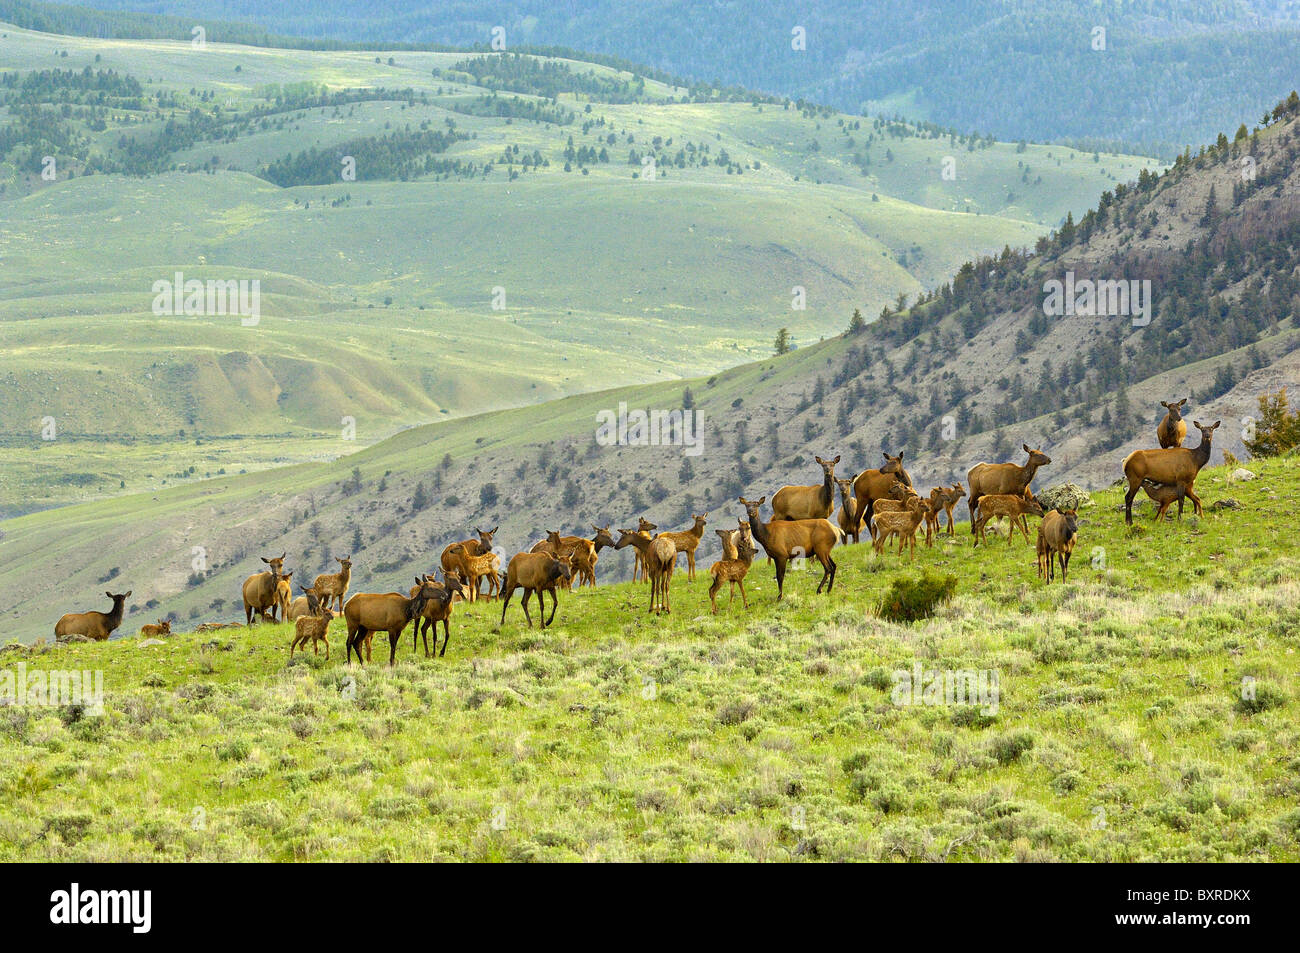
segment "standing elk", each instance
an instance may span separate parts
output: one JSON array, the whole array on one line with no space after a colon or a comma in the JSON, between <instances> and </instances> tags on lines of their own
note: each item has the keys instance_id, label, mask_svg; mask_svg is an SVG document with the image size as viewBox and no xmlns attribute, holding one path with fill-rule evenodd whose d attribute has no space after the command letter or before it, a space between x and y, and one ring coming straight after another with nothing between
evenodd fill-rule
<instances>
[{"instance_id":1,"label":"standing elk","mask_svg":"<svg viewBox=\"0 0 1300 953\"><path fill-rule=\"evenodd\" d=\"M665 538L673 544L676 554L685 554L687 558L688 581L693 581L695 577L695 552L702 538L708 515L707 511L703 514L693 514L693 525L685 531L668 531L658 534L658 538Z\"/></svg>"},{"instance_id":2,"label":"standing elk","mask_svg":"<svg viewBox=\"0 0 1300 953\"><path fill-rule=\"evenodd\" d=\"M903 453L899 453L895 458L884 452L886 464L878 469L863 470L854 480L855 511L860 527L865 522L873 540L875 533L872 522L875 501L891 496L891 490L895 483L901 483L907 487L912 487L912 482L902 465Z\"/></svg>"},{"instance_id":3,"label":"standing elk","mask_svg":"<svg viewBox=\"0 0 1300 953\"><path fill-rule=\"evenodd\" d=\"M1068 565L1077 540L1077 512L1073 510L1052 510L1047 513L1039 527L1036 545L1039 578L1045 578L1050 583L1054 578L1054 564L1058 561L1061 569L1062 583L1066 581Z\"/></svg>"},{"instance_id":4,"label":"standing elk","mask_svg":"<svg viewBox=\"0 0 1300 953\"><path fill-rule=\"evenodd\" d=\"M283 564L287 551L281 557L271 558L261 557L262 561L270 567L269 571L258 572L246 578L242 588L242 599L246 616L246 625L252 625L254 610L259 613L260 621L267 621L270 609L269 621L277 621L275 615L279 605L278 583L283 574Z\"/></svg>"},{"instance_id":5,"label":"standing elk","mask_svg":"<svg viewBox=\"0 0 1300 953\"><path fill-rule=\"evenodd\" d=\"M642 551L639 547L634 553L633 581L650 580L649 572L644 562ZM648 540L652 539L652 535L657 529L657 525L649 522L643 517L639 516L637 534Z\"/></svg>"},{"instance_id":6,"label":"standing elk","mask_svg":"<svg viewBox=\"0 0 1300 953\"><path fill-rule=\"evenodd\" d=\"M70 636L79 635L95 641L102 641L108 639L112 632L118 628L122 621L125 599L131 596L132 590L123 593L115 594L108 592L104 593L112 602L112 609L107 613L92 611L65 614L57 622L55 628L55 640L63 640Z\"/></svg>"},{"instance_id":7,"label":"standing elk","mask_svg":"<svg viewBox=\"0 0 1300 953\"><path fill-rule=\"evenodd\" d=\"M481 556L490 553L492 549L493 538L500 526L485 532L475 527L477 538L464 540L453 543L445 547L440 556L440 565L444 573L448 571L457 571L461 568L452 556L457 552L463 551L472 556Z\"/></svg>"},{"instance_id":8,"label":"standing elk","mask_svg":"<svg viewBox=\"0 0 1300 953\"><path fill-rule=\"evenodd\" d=\"M331 610L329 600L322 602L314 588L300 586L303 596L297 597L306 600L309 612L295 619L295 635L290 648L290 658L292 659L295 649L300 648L305 649L307 642L311 640L314 656L319 653L318 642L324 642L326 650L326 662L330 656L330 647L328 637L328 624L337 616Z\"/></svg>"},{"instance_id":9,"label":"standing elk","mask_svg":"<svg viewBox=\"0 0 1300 953\"><path fill-rule=\"evenodd\" d=\"M748 609L747 595L744 586L744 581L757 551L747 523L740 519L740 528L736 531L737 535L734 554L712 564L709 570L713 580L708 591L713 614L717 613L716 597L724 581L730 583L728 606L734 601L735 587L739 585L744 607Z\"/></svg>"},{"instance_id":10,"label":"standing elk","mask_svg":"<svg viewBox=\"0 0 1300 953\"><path fill-rule=\"evenodd\" d=\"M841 457L837 455L833 460L826 460L818 456L813 457L823 470L823 481L816 485L787 485L779 489L772 497L773 521L789 521L805 519L823 519L829 517L834 506L834 469Z\"/></svg>"},{"instance_id":11,"label":"standing elk","mask_svg":"<svg viewBox=\"0 0 1300 953\"><path fill-rule=\"evenodd\" d=\"M1026 444L1022 444L1022 448L1028 455L1027 464L1003 463L994 464L978 463L968 473L969 498L968 507L970 514L972 536L976 533L977 512L982 497L988 495L1015 495L1024 496L1038 468L1051 464L1051 459L1039 450L1033 450Z\"/></svg>"},{"instance_id":12,"label":"standing elk","mask_svg":"<svg viewBox=\"0 0 1300 953\"><path fill-rule=\"evenodd\" d=\"M635 547L641 564L645 567L651 586L649 613L670 612L669 590L676 560L677 551L674 543L663 535L648 540L640 530L620 529L620 538L615 548L621 549L631 545Z\"/></svg>"},{"instance_id":13,"label":"standing elk","mask_svg":"<svg viewBox=\"0 0 1300 953\"><path fill-rule=\"evenodd\" d=\"M833 588L837 565L830 553L840 538L840 530L827 519L761 522L759 509L766 499L764 495L757 501L749 501L742 497L738 500L747 510L752 537L774 561L778 591L778 603L783 597L783 583L790 558L817 558L823 568L823 574L816 591L819 595L824 586L828 594Z\"/></svg>"},{"instance_id":14,"label":"standing elk","mask_svg":"<svg viewBox=\"0 0 1300 953\"><path fill-rule=\"evenodd\" d=\"M851 536L854 544L860 542L860 522L857 516L856 501L853 495L853 480L836 478L835 483L840 490L841 504L837 516L837 521L842 534L846 540Z\"/></svg>"},{"instance_id":15,"label":"standing elk","mask_svg":"<svg viewBox=\"0 0 1300 953\"><path fill-rule=\"evenodd\" d=\"M1126 456L1122 465L1128 486L1125 498L1126 524L1132 524L1132 501L1144 481L1180 487L1182 492L1191 499L1197 516L1203 515L1201 501L1194 491L1194 482L1199 471L1208 463L1211 453L1213 431L1220 426L1221 420L1206 428L1196 421L1192 424L1201 432L1201 443L1195 448L1169 448L1138 450Z\"/></svg>"},{"instance_id":16,"label":"standing elk","mask_svg":"<svg viewBox=\"0 0 1300 953\"><path fill-rule=\"evenodd\" d=\"M352 596L345 605L343 614L348 628L347 651L347 663L351 664L352 653L355 649L358 663L362 664L362 648L365 648L367 663L371 657L371 640L375 632L386 631L390 639L390 667L395 665L396 648L401 635L407 625L420 616L425 603L438 595L434 585L417 578L417 587L414 595L409 597L396 592L381 594L359 593Z\"/></svg>"},{"instance_id":17,"label":"standing elk","mask_svg":"<svg viewBox=\"0 0 1300 953\"><path fill-rule=\"evenodd\" d=\"M338 573L328 574L321 574L316 577L311 587L324 603L326 608L333 608L334 600L337 599L338 610L341 614L350 581L350 573L352 566L350 555L340 558L335 557L341 568Z\"/></svg>"},{"instance_id":18,"label":"standing elk","mask_svg":"<svg viewBox=\"0 0 1300 953\"><path fill-rule=\"evenodd\" d=\"M1187 403L1188 399L1184 398L1176 402L1160 402L1167 412L1157 426L1157 437L1160 448L1164 449L1181 447L1186 436L1187 430L1187 425L1181 414L1182 407Z\"/></svg>"},{"instance_id":19,"label":"standing elk","mask_svg":"<svg viewBox=\"0 0 1300 953\"><path fill-rule=\"evenodd\" d=\"M1011 545L1016 527L1021 530L1027 543L1029 542L1026 515L1044 516L1043 508L1036 499L1022 495L987 494L981 499L979 515L976 525L975 547L986 540L985 529L990 520L1010 519L1007 534L1008 547Z\"/></svg>"},{"instance_id":20,"label":"standing elk","mask_svg":"<svg viewBox=\"0 0 1300 953\"><path fill-rule=\"evenodd\" d=\"M506 611L516 589L523 588L522 606L529 628L533 625L528 608L528 602L533 593L537 594L540 611L541 628L545 629L551 624L558 606L557 586L572 579L572 569L568 560L546 553L517 553L510 561L507 567L506 580L502 593L503 601L501 624L504 626ZM550 617L546 618L545 605L545 592L551 592L552 606Z\"/></svg>"},{"instance_id":21,"label":"standing elk","mask_svg":"<svg viewBox=\"0 0 1300 953\"><path fill-rule=\"evenodd\" d=\"M444 574L443 583L437 583L431 574L424 576L411 591L413 598L424 584L429 583L438 588L439 594L425 603L412 629L413 637L413 653L416 648L416 637L423 639L426 658L430 657L427 639L428 632L431 628L435 637L434 646L434 656L444 657L449 638L449 621L455 596L459 596L463 601L474 601L471 587L456 571ZM443 622L444 638L441 653L438 652L437 622Z\"/></svg>"}]
</instances>

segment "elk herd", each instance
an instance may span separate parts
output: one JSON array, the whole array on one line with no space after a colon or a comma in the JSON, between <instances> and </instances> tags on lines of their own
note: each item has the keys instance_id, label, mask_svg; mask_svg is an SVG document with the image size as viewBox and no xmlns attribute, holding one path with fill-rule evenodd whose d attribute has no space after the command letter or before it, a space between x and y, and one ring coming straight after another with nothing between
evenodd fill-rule
<instances>
[{"instance_id":1,"label":"elk herd","mask_svg":"<svg viewBox=\"0 0 1300 953\"><path fill-rule=\"evenodd\" d=\"M552 624L558 607L558 590L595 585L600 550L634 548L634 580L650 582L649 613L671 612L671 579L683 554L688 583L695 579L696 555L707 524L707 511L684 530L657 532L658 526L641 518L635 528L613 530L592 524L593 536L562 536L556 531L511 558L502 573L500 550L493 545L498 526L447 546L440 555L441 581L432 574L419 575L407 592L356 593L349 597L352 557L335 558L340 571L320 574L294 598L291 571L283 568L287 553L260 559L268 567L249 576L241 587L246 626L254 621L294 623L289 655L310 643L316 655L322 642L330 659L329 624L340 616L346 625L346 661L370 662L372 637L379 631L389 635L391 666L403 631L411 625L413 652L422 638L426 657L431 657L427 634L434 632L433 657L445 656L454 603L501 599L501 625L516 591L529 628L534 624L528 605L535 594L542 629ZM843 480L834 474L841 457L814 459L823 471L820 484L783 486L771 496L771 519L764 521L760 511L768 497L738 499L746 514L735 529L716 529L723 555L709 567L709 600L714 614L722 585L728 582L731 602L737 586L748 609L745 580L756 555L763 552L774 565L778 602L783 598L787 569L796 560L815 561L823 569L816 591L831 593L836 579L835 547L868 533L875 553L882 556L891 541L913 561L923 525L926 547L942 532L954 536L954 505L966 497L975 547L985 540L988 523L1007 519L1007 544L1012 546L1017 529L1029 543L1028 516L1041 517L1035 545L1039 578L1053 582L1057 568L1065 582L1080 523L1075 509L1043 508L1030 487L1038 471L1053 461L1043 452L1022 444L1026 462L978 463L968 471L966 487L959 482L920 495L903 465L903 454L884 454L884 464ZM1134 451L1123 460L1126 523L1132 524L1132 499L1141 489L1158 505L1157 520L1177 501L1181 519L1185 498L1202 514L1201 501L1194 491L1195 477L1209 461L1213 432L1219 425L1192 424L1201 433L1199 446L1185 449L1184 400L1161 403L1167 412L1157 427L1158 448ZM68 613L55 626L56 639L105 640L120 626L129 592L108 595L112 610ZM140 629L144 635L170 635L170 623L161 619ZM208 623L200 631L224 626ZM438 624L444 637L439 651Z\"/></svg>"}]
</instances>

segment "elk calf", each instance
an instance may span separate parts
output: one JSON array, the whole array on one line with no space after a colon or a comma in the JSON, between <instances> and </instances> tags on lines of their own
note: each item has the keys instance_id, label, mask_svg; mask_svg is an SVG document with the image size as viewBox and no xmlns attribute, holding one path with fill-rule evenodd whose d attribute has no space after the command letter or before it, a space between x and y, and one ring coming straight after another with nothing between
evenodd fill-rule
<instances>
[{"instance_id":1,"label":"elk calf","mask_svg":"<svg viewBox=\"0 0 1300 953\"><path fill-rule=\"evenodd\" d=\"M171 635L171 621L159 618L156 624L148 624L142 625L139 631L139 635L143 637L167 637Z\"/></svg>"},{"instance_id":2,"label":"elk calf","mask_svg":"<svg viewBox=\"0 0 1300 953\"><path fill-rule=\"evenodd\" d=\"M975 546L986 540L985 531L988 522L1006 517L1010 520L1007 538L1010 547L1016 528L1020 528L1027 542L1029 542L1026 515L1043 516L1044 512L1041 505L1034 499L1023 495L993 494L984 496L980 502L979 513L975 528L976 532Z\"/></svg>"},{"instance_id":3,"label":"elk calf","mask_svg":"<svg viewBox=\"0 0 1300 953\"><path fill-rule=\"evenodd\" d=\"M328 638L328 625L336 617L329 607L332 600L328 597L325 602L321 601L315 589L299 586L308 604L309 614L298 617L295 621L295 637L291 643L290 654L291 659L296 648L305 648L307 641L311 641L314 654L319 654L318 642L324 642L326 650L326 662L330 656L330 648Z\"/></svg>"},{"instance_id":4,"label":"elk calf","mask_svg":"<svg viewBox=\"0 0 1300 953\"><path fill-rule=\"evenodd\" d=\"M1036 547L1039 577L1045 579L1050 583L1054 578L1055 561L1060 563L1062 582L1066 580L1068 565L1077 540L1077 512L1073 510L1054 510L1047 513L1039 527Z\"/></svg>"},{"instance_id":5,"label":"elk calf","mask_svg":"<svg viewBox=\"0 0 1300 953\"><path fill-rule=\"evenodd\" d=\"M745 523L741 520L741 528L736 531L735 555L714 563L709 570L713 580L708 591L713 614L717 614L716 596L724 581L730 583L729 604L734 601L735 588L739 584L744 608L748 608L747 596L744 586L744 581L757 551Z\"/></svg>"}]
</instances>

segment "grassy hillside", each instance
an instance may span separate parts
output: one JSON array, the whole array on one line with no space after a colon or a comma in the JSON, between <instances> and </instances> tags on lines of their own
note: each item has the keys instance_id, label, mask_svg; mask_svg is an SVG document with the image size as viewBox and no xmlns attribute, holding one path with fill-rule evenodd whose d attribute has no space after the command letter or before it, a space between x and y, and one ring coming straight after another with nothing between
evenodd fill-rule
<instances>
[{"instance_id":1,"label":"grassy hillside","mask_svg":"<svg viewBox=\"0 0 1300 953\"><path fill-rule=\"evenodd\" d=\"M502 627L499 603L457 607L446 657L426 660L403 639L396 666L345 667L341 630L332 635L333 657L287 656L289 629L270 625L142 645L135 636L102 644L5 650L2 670L102 670L106 714L15 706L0 708L0 854L7 860L693 860L926 860L1286 861L1300 857L1300 732L1295 729L1298 552L1284 514L1300 489L1300 465L1289 459L1255 464L1259 480L1227 486L1223 468L1201 474L1206 517L1154 525L1146 508L1126 531L1118 493L1105 490L1084 511L1069 583L1040 584L1023 540L972 549L967 533L918 552L914 566L859 546L839 549L839 582L831 597L814 596L816 573L793 572L778 608L770 568L757 561L750 575L750 604L708 615L704 579L674 578L672 616L656 620L645 615L646 587L626 583L562 596L554 628L527 630L515 600ZM895 704L895 672L918 663L927 671L988 670L998 674L997 710L950 704ZM885 622L874 611L887 585L924 569L956 576L956 598L933 619L908 626ZM406 585L393 572L380 587Z\"/></svg>"},{"instance_id":2,"label":"grassy hillside","mask_svg":"<svg viewBox=\"0 0 1300 953\"><path fill-rule=\"evenodd\" d=\"M704 374L762 356L783 325L803 344L842 330L855 306L872 316L899 294L914 295L946 278L972 251L1024 245L1151 161L965 138L732 92L680 88L606 66L569 60L521 61L453 53L290 50L156 40L107 40L45 34L4 29L0 97L0 344L8 365L0 375L0 511L11 513L127 491L151 491L191 477L336 456L357 446L340 440L344 416L356 419L356 441L364 445L412 424L620 384ZM251 330L228 318L154 315L152 285L179 271L187 278L260 281L263 320ZM62 445L40 440L46 417L55 419ZM356 181L339 178L344 154L357 158ZM455 138L421 153L421 135ZM55 157L55 181L40 178L46 154ZM796 285L806 292L806 309L792 309ZM644 175L648 155L658 162L654 182ZM306 169L327 168L326 185Z\"/></svg>"}]
</instances>

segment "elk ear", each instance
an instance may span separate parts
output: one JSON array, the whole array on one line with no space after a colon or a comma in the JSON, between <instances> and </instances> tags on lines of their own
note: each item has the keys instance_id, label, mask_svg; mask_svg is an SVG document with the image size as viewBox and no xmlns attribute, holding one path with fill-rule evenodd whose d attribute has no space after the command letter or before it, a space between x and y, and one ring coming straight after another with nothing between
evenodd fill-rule
<instances>
[{"instance_id":1,"label":"elk ear","mask_svg":"<svg viewBox=\"0 0 1300 953\"><path fill-rule=\"evenodd\" d=\"M1209 429L1213 430L1216 429L1220 426L1221 422L1222 421L1216 421L1214 425Z\"/></svg>"},{"instance_id":2,"label":"elk ear","mask_svg":"<svg viewBox=\"0 0 1300 953\"><path fill-rule=\"evenodd\" d=\"M261 561L265 563L270 564L270 560L266 559L265 557L261 557Z\"/></svg>"},{"instance_id":3,"label":"elk ear","mask_svg":"<svg viewBox=\"0 0 1300 953\"><path fill-rule=\"evenodd\" d=\"M826 462L819 456L815 455L814 460L819 464L823 464Z\"/></svg>"},{"instance_id":4,"label":"elk ear","mask_svg":"<svg viewBox=\"0 0 1300 953\"><path fill-rule=\"evenodd\" d=\"M499 523L498 526L493 527L493 528L489 533L489 535L495 535L497 531L499 528Z\"/></svg>"},{"instance_id":5,"label":"elk ear","mask_svg":"<svg viewBox=\"0 0 1300 953\"><path fill-rule=\"evenodd\" d=\"M833 466L834 465L838 464L840 462L841 456L837 455L831 462Z\"/></svg>"},{"instance_id":6,"label":"elk ear","mask_svg":"<svg viewBox=\"0 0 1300 953\"><path fill-rule=\"evenodd\" d=\"M132 594L132 590L128 590L124 595L124 598L129 598Z\"/></svg>"},{"instance_id":7,"label":"elk ear","mask_svg":"<svg viewBox=\"0 0 1300 953\"><path fill-rule=\"evenodd\" d=\"M1193 420L1193 425L1197 428L1202 430L1202 426L1199 421L1195 420Z\"/></svg>"},{"instance_id":8,"label":"elk ear","mask_svg":"<svg viewBox=\"0 0 1300 953\"><path fill-rule=\"evenodd\" d=\"M1028 446L1027 444L1022 443L1022 449L1027 453L1032 453L1032 451Z\"/></svg>"},{"instance_id":9,"label":"elk ear","mask_svg":"<svg viewBox=\"0 0 1300 953\"><path fill-rule=\"evenodd\" d=\"M111 600L115 598L113 594L110 592L106 591L105 595Z\"/></svg>"},{"instance_id":10,"label":"elk ear","mask_svg":"<svg viewBox=\"0 0 1300 953\"><path fill-rule=\"evenodd\" d=\"M887 462L890 458L888 454L882 451L882 455Z\"/></svg>"},{"instance_id":11,"label":"elk ear","mask_svg":"<svg viewBox=\"0 0 1300 953\"><path fill-rule=\"evenodd\" d=\"M1178 402L1178 406L1182 406L1186 404L1187 402L1187 398L1183 398Z\"/></svg>"}]
</instances>

